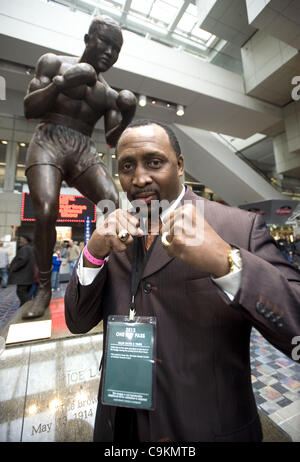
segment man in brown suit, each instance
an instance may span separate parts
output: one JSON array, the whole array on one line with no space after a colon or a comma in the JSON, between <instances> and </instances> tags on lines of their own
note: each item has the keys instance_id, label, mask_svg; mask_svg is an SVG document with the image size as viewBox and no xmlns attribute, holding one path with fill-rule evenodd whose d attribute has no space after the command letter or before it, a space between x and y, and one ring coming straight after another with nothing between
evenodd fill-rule
<instances>
[{"instance_id":1,"label":"man in brown suit","mask_svg":"<svg viewBox=\"0 0 300 462\"><path fill-rule=\"evenodd\" d=\"M154 243L135 298L135 313L140 316L155 316L157 320L156 381L156 405L154 410L134 409L101 404L103 374L101 378L94 434L94 441L117 442L154 441L259 441L263 438L251 384L251 377L249 349L251 329L255 327L277 348L294 359L292 338L300 334L300 273L283 258L266 228L261 216L206 200L183 188L180 179L183 173L183 160L177 140L169 128L152 121L140 121L130 124L120 138L117 147L119 179L131 202L140 199L149 210L154 200L167 200L173 204L161 213L162 233ZM86 333L103 318L105 346L107 321L109 315L127 315L130 302L130 276L132 271L133 247L137 241L140 253L146 253L141 225L137 218L125 210L119 209L109 214L93 234L87 246L89 254L81 255L66 292L65 304L67 325L73 333ZM106 262L101 266L91 262L90 256ZM199 210L198 203L203 209L203 216Z\"/></svg>"}]
</instances>

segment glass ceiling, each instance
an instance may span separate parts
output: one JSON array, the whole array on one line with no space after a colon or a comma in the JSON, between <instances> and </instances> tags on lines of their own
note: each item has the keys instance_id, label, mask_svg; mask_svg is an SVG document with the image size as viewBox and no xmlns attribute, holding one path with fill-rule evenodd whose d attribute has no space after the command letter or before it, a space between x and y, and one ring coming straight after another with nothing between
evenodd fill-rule
<instances>
[{"instance_id":1,"label":"glass ceiling","mask_svg":"<svg viewBox=\"0 0 300 462\"><path fill-rule=\"evenodd\" d=\"M193 53L204 59L209 60L209 56L215 46L220 40L214 35L201 29L198 24L197 11L197 7L189 0L51 0L74 9L80 10L92 15L101 14L106 14L112 17L118 21L122 28L138 33L152 39L173 47L179 47L185 50Z\"/></svg>"}]
</instances>

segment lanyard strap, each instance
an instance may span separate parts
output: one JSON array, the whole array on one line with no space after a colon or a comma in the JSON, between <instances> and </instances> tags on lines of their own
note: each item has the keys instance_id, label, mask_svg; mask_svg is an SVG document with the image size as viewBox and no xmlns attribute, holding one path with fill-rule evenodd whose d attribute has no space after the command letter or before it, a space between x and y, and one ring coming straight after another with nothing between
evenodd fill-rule
<instances>
[{"instance_id":1,"label":"lanyard strap","mask_svg":"<svg viewBox=\"0 0 300 462\"><path fill-rule=\"evenodd\" d=\"M138 252L138 239L135 235L133 245L133 257L131 277L131 292L130 315L130 320L133 320L135 315L135 297L146 266L148 262L152 252L155 243L158 237L158 234L147 252L142 260L138 263L138 253L140 257L140 252Z\"/></svg>"}]
</instances>

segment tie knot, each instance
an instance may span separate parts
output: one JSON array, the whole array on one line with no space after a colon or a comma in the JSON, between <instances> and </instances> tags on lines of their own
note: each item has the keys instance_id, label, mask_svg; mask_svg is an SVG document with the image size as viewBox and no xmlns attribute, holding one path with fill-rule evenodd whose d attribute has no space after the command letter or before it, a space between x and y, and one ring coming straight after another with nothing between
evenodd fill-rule
<instances>
[{"instance_id":1,"label":"tie knot","mask_svg":"<svg viewBox=\"0 0 300 462\"><path fill-rule=\"evenodd\" d=\"M145 243L146 250L148 251L148 250L154 241L156 236L159 234L162 226L162 223L160 217L159 220L157 220L151 222L150 218L148 221L148 232L146 236Z\"/></svg>"},{"instance_id":2,"label":"tie knot","mask_svg":"<svg viewBox=\"0 0 300 462\"><path fill-rule=\"evenodd\" d=\"M151 221L151 219L148 219L148 236L149 234L153 234L155 235L159 234L160 230L161 230L162 224L160 217L158 218L160 219Z\"/></svg>"}]
</instances>

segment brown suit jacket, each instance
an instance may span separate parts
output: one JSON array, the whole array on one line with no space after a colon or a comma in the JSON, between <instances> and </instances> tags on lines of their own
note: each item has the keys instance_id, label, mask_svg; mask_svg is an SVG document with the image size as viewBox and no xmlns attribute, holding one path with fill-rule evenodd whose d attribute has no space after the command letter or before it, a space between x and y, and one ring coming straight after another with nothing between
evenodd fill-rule
<instances>
[{"instance_id":1,"label":"brown suit jacket","mask_svg":"<svg viewBox=\"0 0 300 462\"><path fill-rule=\"evenodd\" d=\"M266 339L285 354L291 356L293 337L300 334L300 272L287 263L276 246L260 216L203 199L187 190L183 200L204 201L205 219L226 242L241 249L243 265L241 287L233 302L212 281L209 274L202 273L176 258L169 258L158 237L145 270L136 298L137 314L157 317L157 402L155 411L137 410L137 418L140 441L261 441L261 430L251 383L249 348L252 325L262 333ZM130 297L130 280L132 249L129 245L125 253L111 253L109 261L90 286L80 286L75 270L66 292L65 303L67 324L72 333L86 333L104 318L104 329L108 314L128 314ZM99 397L94 436L97 441L112 442L116 407L103 405L100 401L102 381L100 381Z\"/></svg>"}]
</instances>

